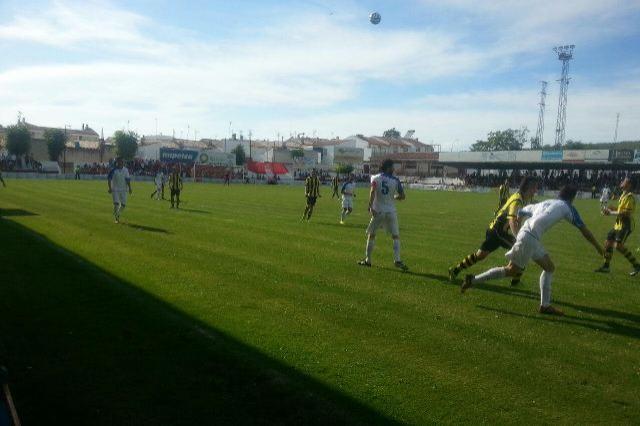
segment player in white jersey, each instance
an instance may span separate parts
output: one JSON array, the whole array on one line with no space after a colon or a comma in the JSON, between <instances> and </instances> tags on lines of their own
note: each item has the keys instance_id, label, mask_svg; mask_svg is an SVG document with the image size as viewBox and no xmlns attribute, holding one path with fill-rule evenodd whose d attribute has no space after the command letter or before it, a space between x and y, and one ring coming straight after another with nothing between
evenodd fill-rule
<instances>
[{"instance_id":1,"label":"player in white jersey","mask_svg":"<svg viewBox=\"0 0 640 426\"><path fill-rule=\"evenodd\" d=\"M165 181L166 180L161 169L156 175L154 178L154 182L156 186L156 189L151 195L152 200L155 195L157 200L160 200L163 190L163 186Z\"/></svg>"},{"instance_id":2,"label":"player in white jersey","mask_svg":"<svg viewBox=\"0 0 640 426\"><path fill-rule=\"evenodd\" d=\"M393 241L394 261L394 265L404 271L409 269L402 261L400 255L400 250L399 229L395 204L395 200L400 201L405 199L405 194L401 183L397 177L393 176L393 160L387 159L381 164L380 173L371 177L371 185L369 201L369 210L371 215L371 219L366 231L367 235L366 253L366 257L357 264L369 267L371 266L371 255L375 245L375 238L377 230L382 227L391 233Z\"/></svg>"},{"instance_id":3,"label":"player in white jersey","mask_svg":"<svg viewBox=\"0 0 640 426\"><path fill-rule=\"evenodd\" d=\"M604 186L602 190L601 196L600 198L601 210L604 211L608 206L609 200L610 202L611 192L608 186Z\"/></svg>"},{"instance_id":4,"label":"player in white jersey","mask_svg":"<svg viewBox=\"0 0 640 426\"><path fill-rule=\"evenodd\" d=\"M545 201L527 206L520 210L519 216L528 219L518 232L515 244L505 255L509 261L507 267L497 267L475 276L467 274L461 288L462 293L474 284L489 280L515 276L523 271L532 258L543 270L540 276L540 285L541 299L539 312L544 314L563 315L563 312L551 306L551 287L552 277L555 267L550 257L543 246L541 240L544 233L563 219L571 223L580 230L585 239L593 245L602 257L604 250L584 223L572 203L577 193L577 188L572 185L567 185L560 190L559 199Z\"/></svg>"},{"instance_id":5,"label":"player in white jersey","mask_svg":"<svg viewBox=\"0 0 640 426\"><path fill-rule=\"evenodd\" d=\"M345 218L352 213L353 207L353 200L356 196L355 191L356 185L354 181L353 175L349 175L346 181L342 186L341 190L342 198L342 210L340 224L344 224Z\"/></svg>"},{"instance_id":6,"label":"player in white jersey","mask_svg":"<svg viewBox=\"0 0 640 426\"><path fill-rule=\"evenodd\" d=\"M128 169L124 165L124 161L119 157L116 161L116 167L112 169L108 175L108 192L112 195L114 207L113 212L115 223L119 223L120 216L127 203L127 195L132 193L130 182L130 175Z\"/></svg>"}]
</instances>

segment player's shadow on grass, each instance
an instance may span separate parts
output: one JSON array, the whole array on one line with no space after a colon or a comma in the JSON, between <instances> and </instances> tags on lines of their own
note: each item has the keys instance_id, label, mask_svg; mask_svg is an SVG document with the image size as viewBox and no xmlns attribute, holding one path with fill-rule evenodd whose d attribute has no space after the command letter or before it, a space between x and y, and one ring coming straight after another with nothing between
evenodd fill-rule
<instances>
[{"instance_id":1,"label":"player's shadow on grass","mask_svg":"<svg viewBox=\"0 0 640 426\"><path fill-rule=\"evenodd\" d=\"M562 317L553 316L523 314L501 309L494 308L478 305L477 307L484 310L496 313L517 317L539 321L552 322L558 322L570 325L578 326L600 332L608 333L638 339L640 339L640 328L630 326L606 319L598 319L566 315ZM562 303L556 303L559 305Z\"/></svg>"},{"instance_id":2,"label":"player's shadow on grass","mask_svg":"<svg viewBox=\"0 0 640 426\"><path fill-rule=\"evenodd\" d=\"M20 209L0 209L0 217L8 217L29 216L37 216L37 214L26 210Z\"/></svg>"},{"instance_id":3,"label":"player's shadow on grass","mask_svg":"<svg viewBox=\"0 0 640 426\"><path fill-rule=\"evenodd\" d=\"M143 285L127 281L54 243L46 237L9 220L0 219L2 282L0 286L0 335L7 349L4 361L12 373L12 391L24 424L165 424L169 425L220 424L394 424L398 423L329 385L323 383L186 313L143 289ZM142 262L122 254L122 265L138 265ZM281 345L288 344L284 336Z\"/></svg>"},{"instance_id":4,"label":"player's shadow on grass","mask_svg":"<svg viewBox=\"0 0 640 426\"><path fill-rule=\"evenodd\" d=\"M382 269L395 272L402 274L419 277L437 281L449 283L449 280L447 276L429 273L427 272L417 272L410 269L407 271L403 271L397 268L380 267L378 268Z\"/></svg>"},{"instance_id":5,"label":"player's shadow on grass","mask_svg":"<svg viewBox=\"0 0 640 426\"><path fill-rule=\"evenodd\" d=\"M134 229L149 232L160 233L169 234L170 232L165 229L161 228L152 227L148 226L129 223L124 223L123 225Z\"/></svg>"},{"instance_id":6,"label":"player's shadow on grass","mask_svg":"<svg viewBox=\"0 0 640 426\"><path fill-rule=\"evenodd\" d=\"M366 225L351 223L346 222L345 224L341 224L338 222L317 222L317 224L327 226L331 226L343 228L353 228L365 230L366 229ZM313 219L310 221L313 222Z\"/></svg>"},{"instance_id":7,"label":"player's shadow on grass","mask_svg":"<svg viewBox=\"0 0 640 426\"><path fill-rule=\"evenodd\" d=\"M209 211L194 209L180 207L178 210L181 211L190 212L188 213L206 214L208 215L213 214Z\"/></svg>"},{"instance_id":8,"label":"player's shadow on grass","mask_svg":"<svg viewBox=\"0 0 640 426\"><path fill-rule=\"evenodd\" d=\"M563 307L568 307L588 314L633 322L640 324L640 315L608 309L582 305L558 300L553 303ZM539 300L539 293L516 287L510 286L507 280L504 285L486 283L480 283L473 287L470 291L480 290L481 291L489 291L497 293L534 300Z\"/></svg>"}]
</instances>

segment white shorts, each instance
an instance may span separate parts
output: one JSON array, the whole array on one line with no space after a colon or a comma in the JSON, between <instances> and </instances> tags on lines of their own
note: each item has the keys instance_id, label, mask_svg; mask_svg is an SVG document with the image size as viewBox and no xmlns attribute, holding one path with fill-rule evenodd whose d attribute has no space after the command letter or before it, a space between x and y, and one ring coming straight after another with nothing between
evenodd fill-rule
<instances>
[{"instance_id":1,"label":"white shorts","mask_svg":"<svg viewBox=\"0 0 640 426\"><path fill-rule=\"evenodd\" d=\"M112 191L113 204L117 204L126 205L127 203L127 195L128 195L127 191L124 191L119 190L115 191Z\"/></svg>"},{"instance_id":2,"label":"white shorts","mask_svg":"<svg viewBox=\"0 0 640 426\"><path fill-rule=\"evenodd\" d=\"M545 256L547 253L540 241L527 232L520 233L513 246L504 256L521 269L526 267L530 260L538 260Z\"/></svg>"},{"instance_id":3,"label":"white shorts","mask_svg":"<svg viewBox=\"0 0 640 426\"><path fill-rule=\"evenodd\" d=\"M345 209L352 209L353 207L353 197L343 197L342 200L342 208Z\"/></svg>"},{"instance_id":4,"label":"white shorts","mask_svg":"<svg viewBox=\"0 0 640 426\"><path fill-rule=\"evenodd\" d=\"M377 230L382 227L392 234L392 235L399 236L399 228L397 216L396 212L379 212L374 216L372 216L369 224L367 228L366 233L370 235L375 235Z\"/></svg>"}]
</instances>

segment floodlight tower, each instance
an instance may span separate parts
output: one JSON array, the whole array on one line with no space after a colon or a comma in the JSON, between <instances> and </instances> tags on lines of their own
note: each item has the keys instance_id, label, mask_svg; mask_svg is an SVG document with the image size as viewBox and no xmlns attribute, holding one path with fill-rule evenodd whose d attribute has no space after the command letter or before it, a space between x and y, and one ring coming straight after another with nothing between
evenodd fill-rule
<instances>
[{"instance_id":1,"label":"floodlight tower","mask_svg":"<svg viewBox=\"0 0 640 426\"><path fill-rule=\"evenodd\" d=\"M615 129L614 138L613 142L615 143L617 142L618 134L619 123L620 117L620 113L617 113L616 118L616 124Z\"/></svg>"},{"instance_id":2,"label":"floodlight tower","mask_svg":"<svg viewBox=\"0 0 640 426\"><path fill-rule=\"evenodd\" d=\"M544 130L544 116L546 103L545 102L547 93L546 89L548 82L546 81L541 81L541 86L539 108L539 114L536 135L531 147L533 149L539 149L543 146Z\"/></svg>"},{"instance_id":3,"label":"floodlight tower","mask_svg":"<svg viewBox=\"0 0 640 426\"><path fill-rule=\"evenodd\" d=\"M560 90L558 107L558 111L555 142L556 146L560 146L564 145L565 139L566 110L567 98L567 91L570 78L568 77L569 69L569 61L573 59L573 50L576 45L565 45L556 47L552 50L558 55L558 59L562 62L562 72L560 81Z\"/></svg>"}]
</instances>

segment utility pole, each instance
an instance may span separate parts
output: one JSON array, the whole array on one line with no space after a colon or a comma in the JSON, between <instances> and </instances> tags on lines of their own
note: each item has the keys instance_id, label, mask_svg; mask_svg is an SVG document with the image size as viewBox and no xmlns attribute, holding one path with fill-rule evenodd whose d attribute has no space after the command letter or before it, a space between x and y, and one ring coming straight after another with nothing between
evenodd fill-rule
<instances>
[{"instance_id":1,"label":"utility pole","mask_svg":"<svg viewBox=\"0 0 640 426\"><path fill-rule=\"evenodd\" d=\"M569 74L569 63L573 58L573 51L576 45L565 45L556 47L552 50L558 55L558 59L562 62L562 70L560 82L560 89L556 130L555 145L559 147L564 145L565 139L566 114L567 98L567 92L570 79L568 76Z\"/></svg>"},{"instance_id":2,"label":"utility pole","mask_svg":"<svg viewBox=\"0 0 640 426\"><path fill-rule=\"evenodd\" d=\"M541 81L541 86L539 108L539 114L536 135L534 142L531 147L533 149L541 149L543 145L544 133L544 124L545 102L547 93L546 89L548 82L544 81Z\"/></svg>"}]
</instances>

